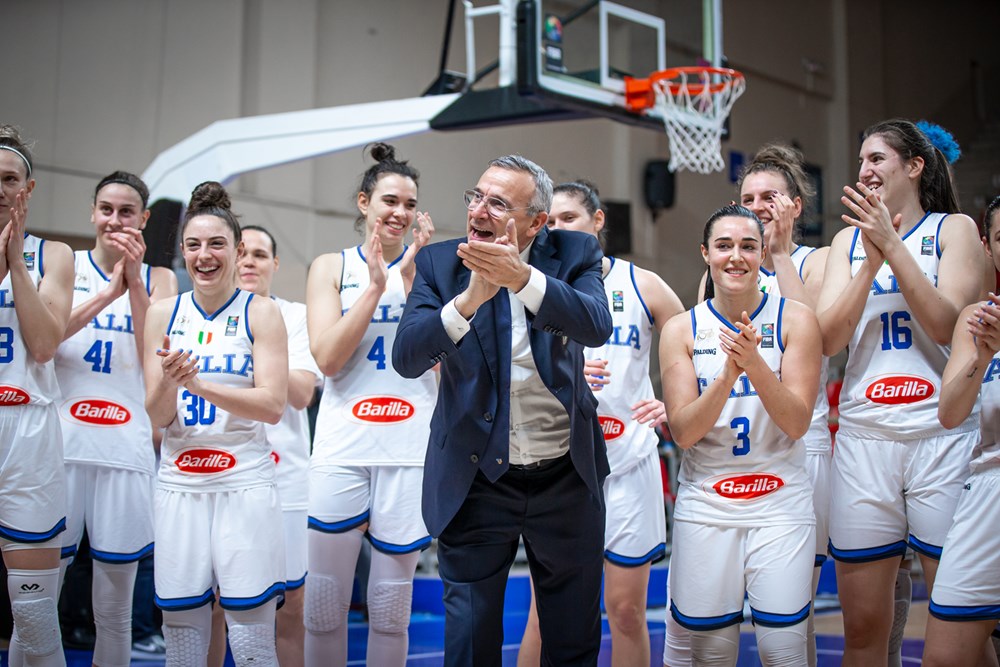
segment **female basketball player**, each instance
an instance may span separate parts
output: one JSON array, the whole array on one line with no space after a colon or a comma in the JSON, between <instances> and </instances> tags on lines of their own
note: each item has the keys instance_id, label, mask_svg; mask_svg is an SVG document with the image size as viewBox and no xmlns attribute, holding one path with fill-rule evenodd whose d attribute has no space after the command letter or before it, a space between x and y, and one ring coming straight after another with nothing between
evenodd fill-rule
<instances>
[{"instance_id":1,"label":"female basketball player","mask_svg":"<svg viewBox=\"0 0 1000 667\"><path fill-rule=\"evenodd\" d=\"M938 398L951 336L960 311L978 296L982 279L982 252L974 222L959 212L944 156L912 122L892 119L866 129L859 159L859 181L856 188L846 187L842 201L850 211L841 218L851 226L835 235L828 260L818 310L825 354L832 355L850 346L840 406L840 426L832 473L830 534L845 625L844 665L884 663L893 613L893 584L900 559L909 544L920 556L929 591L977 437L978 415L974 414L948 431L937 420Z\"/></svg>"},{"instance_id":2,"label":"female basketball player","mask_svg":"<svg viewBox=\"0 0 1000 667\"><path fill-rule=\"evenodd\" d=\"M65 665L56 608L59 584L60 533L65 529L66 504L62 441L55 401L60 395L52 360L65 331L72 304L73 272L72 251L64 244L44 241L25 232L28 201L37 181L32 178L32 155L14 127L0 124L0 332L0 490L0 546L8 573L7 583L15 632L11 639L11 659L26 665Z\"/></svg>"},{"instance_id":3,"label":"female basketball player","mask_svg":"<svg viewBox=\"0 0 1000 667\"><path fill-rule=\"evenodd\" d=\"M744 592L749 598L763 664L806 664L806 621L809 614L815 542L811 484L805 466L805 449L798 441L809 428L819 381L821 345L817 322L809 306L761 292L757 275L765 253L763 228L758 218L745 207L733 205L718 210L706 223L702 252L715 286L715 296L667 322L660 343L662 383L668 420L675 443L684 448L675 513L670 610L677 623L691 632L691 651L695 664L736 665Z\"/></svg>"},{"instance_id":4,"label":"female basketball player","mask_svg":"<svg viewBox=\"0 0 1000 667\"><path fill-rule=\"evenodd\" d=\"M286 331L277 303L237 288L237 261L243 250L240 228L225 191L219 183L205 182L196 188L180 229L181 247L194 290L152 305L147 314L145 346L146 406L154 426L165 428L154 508L156 601L163 611L167 658L169 664L206 664L214 587L217 583L229 630L229 641L237 665L276 665L274 630L276 599L284 589L285 576L282 519L264 423L278 423L286 406L288 367Z\"/></svg>"},{"instance_id":5,"label":"female basketball player","mask_svg":"<svg viewBox=\"0 0 1000 667\"><path fill-rule=\"evenodd\" d=\"M618 258L603 258L605 287L615 331L603 348L588 348L585 353L585 372L597 398L600 417L604 430L612 472L603 485L607 508L605 555L604 599L612 635L612 660L615 665L649 664L650 649L646 615L646 595L651 563L665 556L665 517L657 438L651 427L665 418L664 405L654 397L649 375L649 359L654 329L659 332L669 319L684 309L679 299L659 276ZM585 232L601 238L605 235L605 218L596 188L585 181L578 181L555 186L547 224L553 228ZM540 638L534 598L518 658L521 667L540 664Z\"/></svg>"},{"instance_id":6,"label":"female basketball player","mask_svg":"<svg viewBox=\"0 0 1000 667\"><path fill-rule=\"evenodd\" d=\"M280 309L289 338L288 405L279 423L265 427L276 465L277 483L284 521L286 575L285 601L277 613L277 652L281 667L300 667L303 663L304 627L303 622L304 588L306 569L307 538L308 468L310 448L309 424L305 409L312 400L315 388L323 378L309 350L305 305L272 296L271 285L279 264L274 237L261 226L243 226L242 237L245 250L238 264L240 287L263 297L273 299Z\"/></svg>"},{"instance_id":7,"label":"female basketball player","mask_svg":"<svg viewBox=\"0 0 1000 667\"><path fill-rule=\"evenodd\" d=\"M150 422L143 405L142 347L146 314L151 301L177 294L177 280L170 269L143 264L146 247L141 233L149 217L147 188L138 176L118 170L102 179L95 189L91 218L97 236L93 250L75 252L74 306L65 335L54 362L64 401L60 407L66 466L68 508L67 531L63 539L63 562L68 567L86 527L93 557L93 606L97 637L93 662L102 667L127 666L130 662L133 588L139 560L153 549L152 489L155 463Z\"/></svg>"},{"instance_id":8,"label":"female basketball player","mask_svg":"<svg viewBox=\"0 0 1000 667\"><path fill-rule=\"evenodd\" d=\"M415 274L414 256L429 240L434 228L428 215L417 213L417 171L405 161L397 160L392 146L374 143L370 152L376 163L365 172L355 198L365 233L364 244L318 257L310 269L307 292L309 335L314 358L327 378L317 420L309 482L309 581L306 592L306 665L344 665L347 658L347 616L356 564L363 536L367 536L373 548L368 588L369 630L366 662L380 667L406 663L412 582L420 551L431 543L421 516L422 470L437 387L432 372L414 380L403 379L394 371L389 359L399 320ZM406 246L403 239L412 226L414 244Z\"/></svg>"},{"instance_id":9,"label":"female basketball player","mask_svg":"<svg viewBox=\"0 0 1000 667\"><path fill-rule=\"evenodd\" d=\"M951 428L962 424L975 412L977 401L981 400L981 437L971 466L972 474L965 482L952 525L945 540L929 609L923 664L934 667L949 665L997 665L995 651L987 640L1000 618L1000 549L996 543L994 528L1000 518L1000 372L1000 297L991 292L986 301L967 306L958 318L952 341L951 355L944 369L938 415L943 426ZM991 266L1000 268L1000 196L988 206L984 223Z\"/></svg>"}]
</instances>

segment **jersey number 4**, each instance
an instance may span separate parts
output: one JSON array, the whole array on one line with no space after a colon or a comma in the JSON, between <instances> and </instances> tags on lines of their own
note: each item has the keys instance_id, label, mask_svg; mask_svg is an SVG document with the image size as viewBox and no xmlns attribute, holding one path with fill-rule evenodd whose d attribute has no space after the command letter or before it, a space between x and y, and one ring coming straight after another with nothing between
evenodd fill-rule
<instances>
[{"instance_id":1,"label":"jersey number 4","mask_svg":"<svg viewBox=\"0 0 1000 667\"><path fill-rule=\"evenodd\" d=\"M13 329L8 327L0 327L0 363L12 363L14 356L14 350L13 346L14 334Z\"/></svg>"},{"instance_id":2,"label":"jersey number 4","mask_svg":"<svg viewBox=\"0 0 1000 667\"><path fill-rule=\"evenodd\" d=\"M730 427L736 430L735 436L739 444L735 445L732 449L733 456L741 456L749 454L751 445L749 436L750 424L748 417L736 417L730 423Z\"/></svg>"},{"instance_id":3,"label":"jersey number 4","mask_svg":"<svg viewBox=\"0 0 1000 667\"><path fill-rule=\"evenodd\" d=\"M382 370L386 369L386 358L384 340L384 336L378 336L375 340L370 350L367 355L367 359L376 363L376 370Z\"/></svg>"}]
</instances>

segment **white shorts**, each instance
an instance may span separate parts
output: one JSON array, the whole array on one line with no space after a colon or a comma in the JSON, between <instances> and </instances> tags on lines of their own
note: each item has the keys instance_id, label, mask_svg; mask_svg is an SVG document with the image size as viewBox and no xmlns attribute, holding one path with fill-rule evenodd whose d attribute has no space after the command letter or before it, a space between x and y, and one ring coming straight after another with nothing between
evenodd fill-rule
<instances>
[{"instance_id":1,"label":"white shorts","mask_svg":"<svg viewBox=\"0 0 1000 667\"><path fill-rule=\"evenodd\" d=\"M132 470L85 464L65 463L68 502L67 529L63 537L63 558L74 557L86 525L92 558L107 563L133 563L152 553L154 538L152 496L153 488L152 475Z\"/></svg>"},{"instance_id":2,"label":"white shorts","mask_svg":"<svg viewBox=\"0 0 1000 667\"><path fill-rule=\"evenodd\" d=\"M0 407L0 508L0 542L10 542L49 548L60 545L58 540L53 544L44 545L66 529L66 486L61 432L57 409L54 404Z\"/></svg>"},{"instance_id":3,"label":"white shorts","mask_svg":"<svg viewBox=\"0 0 1000 667\"><path fill-rule=\"evenodd\" d=\"M954 522L946 538L929 605L930 613L941 620L956 621L1000 620L1000 532L996 529L1000 521L1000 468L994 467L974 474L966 481L954 518Z\"/></svg>"},{"instance_id":4,"label":"white shorts","mask_svg":"<svg viewBox=\"0 0 1000 667\"><path fill-rule=\"evenodd\" d=\"M663 664L669 667L692 667L691 639L690 631L680 626L672 614L668 605L666 609L664 650L663 651ZM668 570L666 598L669 602L671 586L670 580L673 575L673 566Z\"/></svg>"},{"instance_id":5,"label":"white shorts","mask_svg":"<svg viewBox=\"0 0 1000 667\"><path fill-rule=\"evenodd\" d=\"M901 442L865 439L839 433L833 460L831 480L830 552L837 561L858 563L903 556L908 544L917 552L933 558L940 558L941 548L951 524L960 493L967 477L973 449L979 438L978 430L955 435L950 434Z\"/></svg>"},{"instance_id":6,"label":"white shorts","mask_svg":"<svg viewBox=\"0 0 1000 667\"><path fill-rule=\"evenodd\" d=\"M285 574L283 530L280 505L275 487L271 485L220 492L193 492L156 489L154 510L156 546L154 553L155 603L165 611L180 611L199 607L214 600L213 588L218 585L220 592L220 605L227 610L243 610L255 608L284 593Z\"/></svg>"},{"instance_id":7,"label":"white shorts","mask_svg":"<svg viewBox=\"0 0 1000 667\"><path fill-rule=\"evenodd\" d=\"M604 482L604 493L607 508L605 538L605 559L618 566L633 567L661 560L665 554L666 525L662 482L659 455L653 450L649 455L623 474L611 474Z\"/></svg>"},{"instance_id":8,"label":"white shorts","mask_svg":"<svg viewBox=\"0 0 1000 667\"><path fill-rule=\"evenodd\" d=\"M388 554L407 553L427 548L432 541L422 519L421 508L423 468L416 466L320 466L310 468L309 487L309 529L330 533L341 533L368 523L367 535L373 547Z\"/></svg>"},{"instance_id":9,"label":"white shorts","mask_svg":"<svg viewBox=\"0 0 1000 667\"><path fill-rule=\"evenodd\" d=\"M286 510L282 511L284 535L286 574L285 586L286 590L293 590L303 586L306 578L308 548L307 544L308 514L306 510Z\"/></svg>"},{"instance_id":10,"label":"white shorts","mask_svg":"<svg viewBox=\"0 0 1000 667\"><path fill-rule=\"evenodd\" d=\"M691 631L717 630L744 621L743 609L744 592L749 599L754 624L767 627L789 627L807 619L811 606L814 551L814 527L810 525L781 525L761 527L730 527L706 525L685 521L676 521L671 559L670 610L678 624Z\"/></svg>"},{"instance_id":11,"label":"white shorts","mask_svg":"<svg viewBox=\"0 0 1000 667\"><path fill-rule=\"evenodd\" d=\"M827 559L829 536L829 528L831 469L831 454L830 450L823 452L807 450L806 459L806 468L812 483L813 491L813 502L816 519L816 541L814 566L819 568Z\"/></svg>"}]
</instances>

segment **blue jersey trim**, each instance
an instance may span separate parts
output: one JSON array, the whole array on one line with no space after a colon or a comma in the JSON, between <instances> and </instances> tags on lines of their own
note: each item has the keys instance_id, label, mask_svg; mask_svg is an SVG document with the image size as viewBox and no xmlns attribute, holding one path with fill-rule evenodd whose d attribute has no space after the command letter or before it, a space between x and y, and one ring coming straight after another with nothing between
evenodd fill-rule
<instances>
[{"instance_id":1,"label":"blue jersey trim","mask_svg":"<svg viewBox=\"0 0 1000 667\"><path fill-rule=\"evenodd\" d=\"M383 553L390 554L403 554L423 550L429 547L431 543L431 537L428 535L406 545L398 545L378 540L368 533L367 537L373 548Z\"/></svg>"},{"instance_id":2,"label":"blue jersey trim","mask_svg":"<svg viewBox=\"0 0 1000 667\"><path fill-rule=\"evenodd\" d=\"M800 245L791 253L790 257L795 255L800 249L806 248L810 251L806 255L799 267L798 271L798 275L800 279L804 282L803 275L804 265L809 255L810 255L818 249L813 247Z\"/></svg>"},{"instance_id":3,"label":"blue jersey trim","mask_svg":"<svg viewBox=\"0 0 1000 667\"><path fill-rule=\"evenodd\" d=\"M733 613L710 617L697 617L685 616L678 611L672 599L670 602L670 613L680 626L688 630L695 631L705 631L716 630L742 623L744 618L742 609Z\"/></svg>"},{"instance_id":4,"label":"blue jersey trim","mask_svg":"<svg viewBox=\"0 0 1000 667\"><path fill-rule=\"evenodd\" d=\"M768 277L771 277L775 275L775 272L769 271L762 265L759 267L759 271Z\"/></svg>"},{"instance_id":5,"label":"blue jersey trim","mask_svg":"<svg viewBox=\"0 0 1000 667\"><path fill-rule=\"evenodd\" d=\"M751 616L755 625L776 628L788 627L799 624L808 618L811 607L811 602L807 602L806 606L797 612L790 614L782 614L765 612L751 608Z\"/></svg>"},{"instance_id":6,"label":"blue jersey trim","mask_svg":"<svg viewBox=\"0 0 1000 667\"><path fill-rule=\"evenodd\" d=\"M178 293L175 300L175 305L172 313L169 319L166 329L165 333L169 336L178 311L181 300L183 295Z\"/></svg>"},{"instance_id":7,"label":"blue jersey trim","mask_svg":"<svg viewBox=\"0 0 1000 667\"><path fill-rule=\"evenodd\" d=\"M948 621L968 622L973 621L996 620L1000 619L1000 604L994 605L961 606L955 605L939 605L931 598L928 609L931 615L941 620Z\"/></svg>"},{"instance_id":8,"label":"blue jersey trim","mask_svg":"<svg viewBox=\"0 0 1000 667\"><path fill-rule=\"evenodd\" d=\"M77 545L63 546L60 553L60 559L66 559L73 558L76 556L78 549Z\"/></svg>"},{"instance_id":9,"label":"blue jersey trim","mask_svg":"<svg viewBox=\"0 0 1000 667\"><path fill-rule=\"evenodd\" d=\"M401 261L408 247L405 243L403 246L403 252L394 260L390 263L387 264L387 268L391 268ZM361 244L357 248L359 256L366 264L367 260L363 252Z\"/></svg>"},{"instance_id":10,"label":"blue jersey trim","mask_svg":"<svg viewBox=\"0 0 1000 667\"><path fill-rule=\"evenodd\" d=\"M308 516L308 528L322 532L329 533L342 533L357 527L369 521L370 514L370 510L366 510L365 512L358 516L335 522L324 522L312 516Z\"/></svg>"},{"instance_id":11,"label":"blue jersey trim","mask_svg":"<svg viewBox=\"0 0 1000 667\"><path fill-rule=\"evenodd\" d=\"M158 595L154 595L154 601L158 608L164 611L184 611L198 608L214 601L215 597L212 587L200 595L183 598L162 598Z\"/></svg>"},{"instance_id":12,"label":"blue jersey trim","mask_svg":"<svg viewBox=\"0 0 1000 667\"><path fill-rule=\"evenodd\" d=\"M241 598L235 598L220 596L220 606L224 609L234 611L248 610L258 607L279 596L283 596L285 589L285 582L275 582L262 593L256 596Z\"/></svg>"},{"instance_id":13,"label":"blue jersey trim","mask_svg":"<svg viewBox=\"0 0 1000 667\"><path fill-rule=\"evenodd\" d=\"M147 295L151 296L152 289L151 280L151 271L152 267L147 264L146 271L146 281L145 279Z\"/></svg>"},{"instance_id":14,"label":"blue jersey trim","mask_svg":"<svg viewBox=\"0 0 1000 667\"><path fill-rule=\"evenodd\" d=\"M44 251L45 239L40 239L38 247L38 270L40 278L44 278ZM28 235L26 231L25 236L26 238Z\"/></svg>"},{"instance_id":15,"label":"blue jersey trim","mask_svg":"<svg viewBox=\"0 0 1000 667\"><path fill-rule=\"evenodd\" d=\"M255 295L251 293L247 300L245 305L244 316L244 324L249 341L250 341L252 345L254 341L254 337L251 330L249 314L249 310L250 304L253 299Z\"/></svg>"},{"instance_id":16,"label":"blue jersey trim","mask_svg":"<svg viewBox=\"0 0 1000 667\"><path fill-rule=\"evenodd\" d=\"M860 549L839 549L834 546L831 539L829 546L830 553L836 561L851 563L864 563L894 557L900 557L905 554L907 546L906 541L902 540L892 543L875 547Z\"/></svg>"},{"instance_id":17,"label":"blue jersey trim","mask_svg":"<svg viewBox=\"0 0 1000 667\"><path fill-rule=\"evenodd\" d=\"M102 562L115 564L136 562L152 553L155 545L152 542L135 552L129 553L118 553L101 551L91 548L91 554L94 560Z\"/></svg>"},{"instance_id":18,"label":"blue jersey trim","mask_svg":"<svg viewBox=\"0 0 1000 667\"><path fill-rule=\"evenodd\" d=\"M638 567L649 563L656 562L665 558L665 543L660 543L643 556L635 557L629 557L617 554L609 550L605 550L604 554L604 558L615 565L622 567Z\"/></svg>"},{"instance_id":19,"label":"blue jersey trim","mask_svg":"<svg viewBox=\"0 0 1000 667\"><path fill-rule=\"evenodd\" d=\"M947 215L943 215L940 219L938 223L937 228L935 239L935 246L937 258L940 259L942 254L940 245L941 229L943 222Z\"/></svg>"},{"instance_id":20,"label":"blue jersey trim","mask_svg":"<svg viewBox=\"0 0 1000 667\"><path fill-rule=\"evenodd\" d=\"M726 326L733 331L738 333L739 329L714 308L713 301L715 299L710 299L705 302L710 311ZM759 314L766 304L770 295L761 291L760 293L762 297L761 301L757 307L749 317L751 321Z\"/></svg>"},{"instance_id":21,"label":"blue jersey trim","mask_svg":"<svg viewBox=\"0 0 1000 667\"><path fill-rule=\"evenodd\" d=\"M909 546L915 551L921 554L937 560L941 560L942 551L943 547L930 544L922 541L910 534L909 541Z\"/></svg>"},{"instance_id":22,"label":"blue jersey trim","mask_svg":"<svg viewBox=\"0 0 1000 667\"><path fill-rule=\"evenodd\" d=\"M300 578L296 580L290 581L285 581L285 591L289 591L298 589L304 586L308 572Z\"/></svg>"},{"instance_id":23,"label":"blue jersey trim","mask_svg":"<svg viewBox=\"0 0 1000 667\"><path fill-rule=\"evenodd\" d=\"M655 325L654 319L643 298L635 279L635 265L631 263L629 268L632 285L646 314L651 326Z\"/></svg>"},{"instance_id":24,"label":"blue jersey trim","mask_svg":"<svg viewBox=\"0 0 1000 667\"><path fill-rule=\"evenodd\" d=\"M815 554L814 567L820 567L828 560L828 556L824 554Z\"/></svg>"},{"instance_id":25,"label":"blue jersey trim","mask_svg":"<svg viewBox=\"0 0 1000 667\"><path fill-rule=\"evenodd\" d=\"M697 322L696 317L695 310L693 307L690 311L692 331L692 338L695 339L697 338Z\"/></svg>"},{"instance_id":26,"label":"blue jersey trim","mask_svg":"<svg viewBox=\"0 0 1000 667\"><path fill-rule=\"evenodd\" d=\"M782 327L783 317L783 311L786 300L784 297L780 297L778 310L776 331L778 347L782 353L786 350L783 343Z\"/></svg>"},{"instance_id":27,"label":"blue jersey trim","mask_svg":"<svg viewBox=\"0 0 1000 667\"><path fill-rule=\"evenodd\" d=\"M924 215L917 224L908 231L902 238L904 240L915 233L922 225L931 213L929 212L924 214Z\"/></svg>"},{"instance_id":28,"label":"blue jersey trim","mask_svg":"<svg viewBox=\"0 0 1000 667\"><path fill-rule=\"evenodd\" d=\"M232 296L218 309L210 315L204 311L194 298L194 293L191 291L191 300L195 307L205 320L213 321L215 317L228 308L241 292L241 288L236 288Z\"/></svg>"},{"instance_id":29,"label":"blue jersey trim","mask_svg":"<svg viewBox=\"0 0 1000 667\"><path fill-rule=\"evenodd\" d=\"M87 251L87 255L90 262L92 266L98 273L104 281L109 282L109 278L96 263L92 255L92 251Z\"/></svg>"},{"instance_id":30,"label":"blue jersey trim","mask_svg":"<svg viewBox=\"0 0 1000 667\"><path fill-rule=\"evenodd\" d=\"M0 537L15 542L29 544L41 543L50 540L66 529L66 520L64 516L49 530L41 532L24 531L0 525Z\"/></svg>"},{"instance_id":31,"label":"blue jersey trim","mask_svg":"<svg viewBox=\"0 0 1000 667\"><path fill-rule=\"evenodd\" d=\"M849 263L853 264L854 259L853 259L856 246L859 238L860 230L855 228L853 233L852 238L849 249L848 255Z\"/></svg>"}]
</instances>

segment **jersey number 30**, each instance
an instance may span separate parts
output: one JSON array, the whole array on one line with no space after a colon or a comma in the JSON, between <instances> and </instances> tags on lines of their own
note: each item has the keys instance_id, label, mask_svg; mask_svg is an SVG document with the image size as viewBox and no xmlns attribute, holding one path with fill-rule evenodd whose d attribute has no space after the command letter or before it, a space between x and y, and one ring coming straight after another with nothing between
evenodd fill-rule
<instances>
[{"instance_id":1,"label":"jersey number 30","mask_svg":"<svg viewBox=\"0 0 1000 667\"><path fill-rule=\"evenodd\" d=\"M182 392L182 400L188 401L185 410L187 414L184 419L184 425L188 426L201 425L210 425L214 423L216 416L216 406L206 400L202 397L195 395L188 391Z\"/></svg>"}]
</instances>

